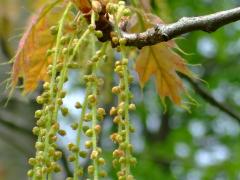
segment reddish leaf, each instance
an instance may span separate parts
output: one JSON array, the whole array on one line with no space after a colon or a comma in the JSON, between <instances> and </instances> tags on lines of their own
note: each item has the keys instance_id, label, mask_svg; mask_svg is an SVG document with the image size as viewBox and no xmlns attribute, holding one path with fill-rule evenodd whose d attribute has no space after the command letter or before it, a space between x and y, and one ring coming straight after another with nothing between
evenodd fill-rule
<instances>
[{"instance_id":1,"label":"reddish leaf","mask_svg":"<svg viewBox=\"0 0 240 180\"><path fill-rule=\"evenodd\" d=\"M55 37L51 35L50 28L51 26L56 25L61 16L63 11L65 7L65 3L60 5L59 5L52 8L48 5L43 7L36 15L31 18L29 25L21 40L20 41L17 53L15 58L16 58L14 63L12 72L13 86L17 84L19 77L23 77L24 81L24 91L27 92L31 91L35 89L39 81L44 80L42 81L47 81L49 78L47 72L47 67L51 62L51 58L47 57L46 53L48 49L53 47L55 39Z\"/></svg>"},{"instance_id":2,"label":"reddish leaf","mask_svg":"<svg viewBox=\"0 0 240 180\"><path fill-rule=\"evenodd\" d=\"M72 0L77 6L81 12L85 13L89 13L91 10L91 1L89 0Z\"/></svg>"},{"instance_id":3,"label":"reddish leaf","mask_svg":"<svg viewBox=\"0 0 240 180\"><path fill-rule=\"evenodd\" d=\"M183 84L177 73L180 72L188 76L193 77L192 72L188 69L184 60L177 54L171 49L177 46L173 40L166 43L162 43L152 46L145 47L141 49L140 53L136 61L136 70L139 76L141 86L144 86L151 76L155 76L156 85L158 93L163 101L167 97L171 98L174 103L180 105L181 103L181 94L184 90ZM130 21L130 29L135 32L139 32L140 29L144 30L158 23L163 23L158 17L151 15L141 15L137 16L139 17L135 16ZM143 24L139 23L136 22L143 22ZM137 18L143 18L140 20Z\"/></svg>"}]
</instances>

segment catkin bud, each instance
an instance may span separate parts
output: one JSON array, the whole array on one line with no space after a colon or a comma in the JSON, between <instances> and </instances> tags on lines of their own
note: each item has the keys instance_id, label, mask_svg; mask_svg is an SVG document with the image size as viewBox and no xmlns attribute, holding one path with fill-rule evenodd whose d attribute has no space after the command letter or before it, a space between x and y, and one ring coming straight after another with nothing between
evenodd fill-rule
<instances>
[{"instance_id":1,"label":"catkin bud","mask_svg":"<svg viewBox=\"0 0 240 180\"><path fill-rule=\"evenodd\" d=\"M105 109L101 108L99 108L98 107L97 112L100 116L105 116L106 114Z\"/></svg>"},{"instance_id":2,"label":"catkin bud","mask_svg":"<svg viewBox=\"0 0 240 180\"><path fill-rule=\"evenodd\" d=\"M39 104L43 104L44 102L44 98L41 96L39 96L36 98L36 102Z\"/></svg>"},{"instance_id":3,"label":"catkin bud","mask_svg":"<svg viewBox=\"0 0 240 180\"><path fill-rule=\"evenodd\" d=\"M27 174L29 177L32 177L34 173L34 171L32 169L28 171Z\"/></svg>"},{"instance_id":4,"label":"catkin bud","mask_svg":"<svg viewBox=\"0 0 240 180\"><path fill-rule=\"evenodd\" d=\"M95 103L96 101L96 97L93 95L89 95L88 97L88 101L91 103Z\"/></svg>"},{"instance_id":5,"label":"catkin bud","mask_svg":"<svg viewBox=\"0 0 240 180\"><path fill-rule=\"evenodd\" d=\"M64 136L66 135L66 131L61 129L58 131L58 133L59 135Z\"/></svg>"},{"instance_id":6,"label":"catkin bud","mask_svg":"<svg viewBox=\"0 0 240 180\"><path fill-rule=\"evenodd\" d=\"M107 176L107 175L106 171L101 170L99 173L99 176L102 177L102 178Z\"/></svg>"},{"instance_id":7,"label":"catkin bud","mask_svg":"<svg viewBox=\"0 0 240 180\"><path fill-rule=\"evenodd\" d=\"M36 164L36 159L34 158L30 158L28 161L29 164L33 166L34 165Z\"/></svg>"},{"instance_id":8,"label":"catkin bud","mask_svg":"<svg viewBox=\"0 0 240 180\"><path fill-rule=\"evenodd\" d=\"M90 158L93 160L97 159L99 155L99 152L95 150L93 151L92 152Z\"/></svg>"},{"instance_id":9,"label":"catkin bud","mask_svg":"<svg viewBox=\"0 0 240 180\"><path fill-rule=\"evenodd\" d=\"M88 167L88 174L92 175L94 172L94 167L95 166L91 165L89 166Z\"/></svg>"},{"instance_id":10,"label":"catkin bud","mask_svg":"<svg viewBox=\"0 0 240 180\"><path fill-rule=\"evenodd\" d=\"M35 113L35 118L40 118L42 114L42 110L37 110Z\"/></svg>"},{"instance_id":11,"label":"catkin bud","mask_svg":"<svg viewBox=\"0 0 240 180\"><path fill-rule=\"evenodd\" d=\"M125 45L127 42L128 41L124 38L120 38L119 42L121 46L122 45Z\"/></svg>"},{"instance_id":12,"label":"catkin bud","mask_svg":"<svg viewBox=\"0 0 240 180\"><path fill-rule=\"evenodd\" d=\"M100 125L96 125L94 129L97 134L100 134L101 130L102 129Z\"/></svg>"},{"instance_id":13,"label":"catkin bud","mask_svg":"<svg viewBox=\"0 0 240 180\"><path fill-rule=\"evenodd\" d=\"M64 107L62 107L61 110L61 112L63 116L67 116L69 112L68 113L68 108Z\"/></svg>"},{"instance_id":14,"label":"catkin bud","mask_svg":"<svg viewBox=\"0 0 240 180\"><path fill-rule=\"evenodd\" d=\"M92 8L96 13L100 13L102 10L102 6L100 2L96 0L93 0L92 3Z\"/></svg>"},{"instance_id":15,"label":"catkin bud","mask_svg":"<svg viewBox=\"0 0 240 180\"><path fill-rule=\"evenodd\" d=\"M78 128L78 123L74 122L76 123L71 124L71 128L74 130L77 130Z\"/></svg>"},{"instance_id":16,"label":"catkin bud","mask_svg":"<svg viewBox=\"0 0 240 180\"><path fill-rule=\"evenodd\" d=\"M51 28L50 26L50 31L52 35L56 35L58 32L58 27L56 26L52 26Z\"/></svg>"},{"instance_id":17,"label":"catkin bud","mask_svg":"<svg viewBox=\"0 0 240 180\"><path fill-rule=\"evenodd\" d=\"M116 86L112 88L112 93L117 94L119 94L121 92L121 88L118 86Z\"/></svg>"},{"instance_id":18,"label":"catkin bud","mask_svg":"<svg viewBox=\"0 0 240 180\"><path fill-rule=\"evenodd\" d=\"M102 31L99 31L99 30L95 32L96 37L98 38L102 38L103 36L103 35Z\"/></svg>"},{"instance_id":19,"label":"catkin bud","mask_svg":"<svg viewBox=\"0 0 240 180\"><path fill-rule=\"evenodd\" d=\"M92 137L93 135L93 130L92 129L88 129L85 134L87 135L85 136Z\"/></svg>"},{"instance_id":20,"label":"catkin bud","mask_svg":"<svg viewBox=\"0 0 240 180\"><path fill-rule=\"evenodd\" d=\"M82 107L82 106L80 102L76 102L75 107L77 109L83 108Z\"/></svg>"},{"instance_id":21,"label":"catkin bud","mask_svg":"<svg viewBox=\"0 0 240 180\"><path fill-rule=\"evenodd\" d=\"M79 154L80 157L85 158L87 157L87 152L85 151L80 151Z\"/></svg>"},{"instance_id":22,"label":"catkin bud","mask_svg":"<svg viewBox=\"0 0 240 180\"><path fill-rule=\"evenodd\" d=\"M92 147L92 141L87 141L85 142L85 146L88 150L89 149Z\"/></svg>"},{"instance_id":23,"label":"catkin bud","mask_svg":"<svg viewBox=\"0 0 240 180\"><path fill-rule=\"evenodd\" d=\"M116 107L112 107L110 111L110 115L113 116L117 114L117 108Z\"/></svg>"},{"instance_id":24,"label":"catkin bud","mask_svg":"<svg viewBox=\"0 0 240 180\"><path fill-rule=\"evenodd\" d=\"M77 158L73 155L71 155L68 157L68 161L71 162L75 161L76 159Z\"/></svg>"},{"instance_id":25,"label":"catkin bud","mask_svg":"<svg viewBox=\"0 0 240 180\"><path fill-rule=\"evenodd\" d=\"M104 157L103 159L102 157L98 159L99 166L100 165L104 165L105 163Z\"/></svg>"},{"instance_id":26,"label":"catkin bud","mask_svg":"<svg viewBox=\"0 0 240 180\"><path fill-rule=\"evenodd\" d=\"M136 109L136 105L134 104L130 104L129 107L130 112L131 111L135 111Z\"/></svg>"}]
</instances>

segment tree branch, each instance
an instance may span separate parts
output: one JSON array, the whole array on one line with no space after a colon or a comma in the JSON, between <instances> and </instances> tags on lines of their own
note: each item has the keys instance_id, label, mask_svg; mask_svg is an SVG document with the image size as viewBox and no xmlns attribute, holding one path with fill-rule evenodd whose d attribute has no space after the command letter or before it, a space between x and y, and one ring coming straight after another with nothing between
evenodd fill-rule
<instances>
[{"instance_id":1,"label":"tree branch","mask_svg":"<svg viewBox=\"0 0 240 180\"><path fill-rule=\"evenodd\" d=\"M161 42L168 41L176 37L184 34L189 32L201 30L202 31L210 33L215 31L221 27L230 23L240 20L240 7L239 7L232 9L215 13L213 14L203 16L195 17L184 17L182 18L178 21L174 23L170 24L158 24L154 27L147 30L145 32L133 34L123 32L123 36L127 41L126 46L135 46L139 48L141 48L145 46L153 45Z\"/></svg>"},{"instance_id":2,"label":"tree branch","mask_svg":"<svg viewBox=\"0 0 240 180\"><path fill-rule=\"evenodd\" d=\"M24 127L19 126L9 121L8 121L1 119L0 120L0 124L4 126L13 130L13 131L17 131L26 135L31 136L32 136L32 131Z\"/></svg>"},{"instance_id":3,"label":"tree branch","mask_svg":"<svg viewBox=\"0 0 240 180\"><path fill-rule=\"evenodd\" d=\"M239 114L235 112L232 108L227 106L222 103L221 103L218 101L210 94L195 81L187 76L184 75L184 77L192 86L195 90L198 95L199 95L206 101L213 106L214 106L219 109L223 112L227 114L231 117L235 119L239 124L240 122L240 118Z\"/></svg>"},{"instance_id":4,"label":"tree branch","mask_svg":"<svg viewBox=\"0 0 240 180\"><path fill-rule=\"evenodd\" d=\"M35 137L32 132L32 131L26 128L20 126L8 121L6 121L0 118L0 124L6 127L11 129L13 132L17 131L28 136L32 138L36 138ZM2 139L14 147L25 155L31 154L29 153L25 153L28 151L21 146L13 141L9 139L10 138L4 135L4 134L0 132L1 136L0 137ZM62 149L59 149L63 154L61 161L67 176L71 177L72 175L72 173L68 165L67 158L66 160L66 155Z\"/></svg>"}]
</instances>

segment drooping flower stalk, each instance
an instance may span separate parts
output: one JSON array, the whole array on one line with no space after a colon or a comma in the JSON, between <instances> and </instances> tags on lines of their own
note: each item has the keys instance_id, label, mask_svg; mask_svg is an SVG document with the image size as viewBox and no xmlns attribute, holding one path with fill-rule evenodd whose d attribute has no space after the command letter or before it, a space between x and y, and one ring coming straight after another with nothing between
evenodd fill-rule
<instances>
[{"instance_id":1,"label":"drooping flower stalk","mask_svg":"<svg viewBox=\"0 0 240 180\"><path fill-rule=\"evenodd\" d=\"M51 173L60 171L60 166L56 162L62 155L60 151L56 151L56 142L57 138L56 134L59 129L59 125L57 121L56 113L58 109L61 104L61 100L64 96L62 91L57 91L56 88L61 88L60 86L62 82L61 80L59 86L58 85L57 77L56 76L59 70L61 75L58 77L65 79L66 77L65 70L62 71L62 65L67 63L66 62L60 63L60 58L62 55L60 51L62 49L61 40L65 23L65 20L72 6L72 3L69 3L61 18L59 22L58 32L56 40L56 43L52 65L49 68L49 75L51 78L50 82L45 82L43 87L44 91L42 95L37 98L37 102L43 105L42 110L37 110L35 113L35 117L38 118L37 126L33 128L34 134L38 135L38 140L35 145L37 150L35 158L29 158L29 164L33 165L33 170L29 170L28 175L32 177L32 179L51 179ZM68 60L65 57L64 60Z\"/></svg>"},{"instance_id":2,"label":"drooping flower stalk","mask_svg":"<svg viewBox=\"0 0 240 180\"><path fill-rule=\"evenodd\" d=\"M127 53L125 46L126 40L121 38L121 32L118 25L123 17L127 17L129 15L129 11L126 7L124 2L118 2L118 6L110 5L109 9L113 14L115 22L115 26L116 32L111 34L112 38L112 42L118 45L117 49L121 54L121 60L115 63L115 71L119 77L119 82L118 86L113 87L112 92L118 96L118 106L111 109L110 114L115 116L113 122L118 125L118 132L111 135L111 139L118 144L118 148L112 153L114 158L113 163L114 167L120 166L120 169L117 174L119 180L125 179L130 180L135 179L131 174L131 167L130 169L131 164L135 164L135 159L132 155L132 151L133 147L130 141L130 134L133 130L130 120L129 111L135 109L135 105L130 102L132 98L129 85L132 80L129 73L128 60L126 55Z\"/></svg>"},{"instance_id":3,"label":"drooping flower stalk","mask_svg":"<svg viewBox=\"0 0 240 180\"><path fill-rule=\"evenodd\" d=\"M88 154L80 149L81 138L84 134L91 139L85 142L85 146L88 150L89 148L91 163L88 167L88 173L91 179L97 180L106 176L106 172L100 168L105 162L102 156L102 149L98 146L99 135L102 128L99 122L103 120L105 115L105 110L98 107L99 103L99 92L101 84L101 79L98 74L99 72L99 62L104 59L105 53L108 43L103 44L98 52L96 44L97 38L101 38L103 34L101 30L96 30L96 22L98 17L98 13L92 9L91 13L90 24L85 30L75 31L69 34L65 34L64 28L66 19L72 7L72 3L70 1L57 26L50 29L56 34L56 44L54 48L49 50L48 54L53 56L52 64L48 68L48 72L50 77L50 81L44 84L44 91L42 95L37 98L38 103L43 105L43 109L36 112L35 116L40 119L36 122L38 126L33 129L34 133L39 136L36 145L36 157L29 160L29 164L33 165L33 169L27 174L35 179L52 179L52 172L59 172L61 169L57 162L62 157L62 152L56 150L57 132L61 135L66 135L65 131L61 129L58 120L58 113L60 109L64 116L68 114L68 108L63 106L63 99L67 94L63 90L63 86L67 79L69 69L76 65L73 61L78 53L81 46L88 37L91 38L91 53L92 57L89 62L90 74L85 76L86 84L86 92L83 104L77 103L75 107L82 110L78 123L73 124L72 128L77 131L76 142L68 145L70 153L68 160L73 163L74 167L73 177L68 178L76 180L84 174L83 170L80 164L79 157L86 157ZM112 33L112 42L120 45L117 49L122 52L122 60L116 63L115 71L119 76L118 98L119 102L117 107L115 120L118 125L118 133L115 141L118 143L118 149L113 153L120 165L120 170L118 174L119 179L125 179L129 180L133 179L130 169L130 165L132 160L132 146L130 142L130 130L131 132L129 113L131 96L130 98L128 62L126 58L126 52L123 39L119 40L120 32L118 25L122 16L126 13L125 4L121 1L114 16L116 23L115 25L117 33ZM74 21L79 22L82 16L78 13ZM89 127L84 125L84 121L88 122Z\"/></svg>"},{"instance_id":4,"label":"drooping flower stalk","mask_svg":"<svg viewBox=\"0 0 240 180\"><path fill-rule=\"evenodd\" d=\"M89 103L90 101L91 119L92 117L91 124L91 129L87 132L91 132L91 136L92 150L90 154L90 158L92 161L92 165L89 166L88 169L89 174L92 175L94 180L98 180L101 177L105 177L106 175L105 171L99 169L101 164L102 166L105 162L105 160L101 157L102 151L98 144L98 138L101 131L101 125L97 122L103 120L105 114L105 110L102 108L98 108L97 106L99 103L98 99L99 93L99 89L101 85L101 80L98 76L97 74L98 68L98 63L99 63L102 58L103 60L104 53L107 46L106 42L99 51L97 51L96 55L94 55L91 61L92 65L92 72L90 76L90 80L88 85L91 87L91 93L88 97ZM93 50L94 48L96 52L95 46L93 43Z\"/></svg>"}]
</instances>

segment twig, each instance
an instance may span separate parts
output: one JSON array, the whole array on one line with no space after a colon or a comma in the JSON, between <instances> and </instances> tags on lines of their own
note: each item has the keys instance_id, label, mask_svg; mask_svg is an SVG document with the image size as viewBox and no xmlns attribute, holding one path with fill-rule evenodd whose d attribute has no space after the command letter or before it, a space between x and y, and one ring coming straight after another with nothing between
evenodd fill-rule
<instances>
[{"instance_id":1,"label":"twig","mask_svg":"<svg viewBox=\"0 0 240 180\"><path fill-rule=\"evenodd\" d=\"M240 7L224 11L222 11L212 14L203 16L195 17L184 17L182 18L178 21L174 23L170 24L158 24L153 28L151 28L145 31L146 32L132 34L124 32L123 32L122 36L127 40L126 46L134 46L140 48L144 47L145 46L153 45L161 42L168 41L176 37L189 32L201 30L202 31L210 33L215 31L219 28L230 23L240 20Z\"/></svg>"},{"instance_id":2,"label":"twig","mask_svg":"<svg viewBox=\"0 0 240 180\"><path fill-rule=\"evenodd\" d=\"M239 124L240 122L240 116L235 112L234 111L218 101L203 88L195 81L192 79L186 76L184 76L185 80L186 78L187 80L193 87L198 94L199 95L206 101L212 105L216 107L227 114L231 117L235 119Z\"/></svg>"},{"instance_id":3,"label":"twig","mask_svg":"<svg viewBox=\"0 0 240 180\"><path fill-rule=\"evenodd\" d=\"M0 124L8 128L9 128L15 132L16 131L17 131L21 133L29 136L30 137L35 138L33 134L32 135L32 131L28 129L17 125L8 121L6 121L2 119L0 119ZM72 175L72 173L68 165L68 163L66 159L66 156L63 150L59 149L63 154L61 161L64 168L67 176L71 177ZM4 134L1 134L1 139L2 139L17 149L25 154L29 154L30 153L26 153L26 151L19 145L15 143L11 140L7 139L7 136L4 136Z\"/></svg>"},{"instance_id":4,"label":"twig","mask_svg":"<svg viewBox=\"0 0 240 180\"><path fill-rule=\"evenodd\" d=\"M0 124L4 125L4 126L9 128L15 131L17 131L24 134L29 135L27 136L32 136L32 131L28 129L17 125L9 121L8 121L1 119L0 120Z\"/></svg>"},{"instance_id":5,"label":"twig","mask_svg":"<svg viewBox=\"0 0 240 180\"><path fill-rule=\"evenodd\" d=\"M23 147L22 144L19 143L15 141L10 137L2 132L0 132L0 137L3 141L11 146L16 150L22 153L22 155L25 155L23 156L28 157L31 152L29 152L26 148L26 146Z\"/></svg>"}]
</instances>

